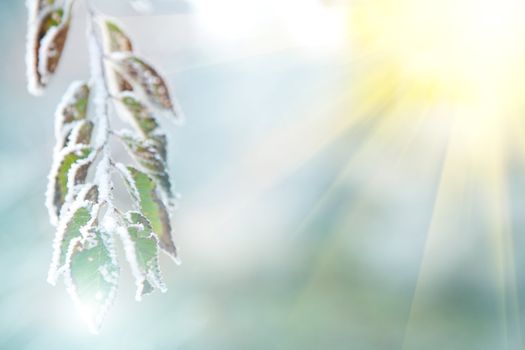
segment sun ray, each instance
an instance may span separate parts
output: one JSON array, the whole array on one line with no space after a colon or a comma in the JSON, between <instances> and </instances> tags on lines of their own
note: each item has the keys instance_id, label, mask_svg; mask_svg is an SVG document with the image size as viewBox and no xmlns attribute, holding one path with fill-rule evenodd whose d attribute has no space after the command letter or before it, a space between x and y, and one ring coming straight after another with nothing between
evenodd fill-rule
<instances>
[{"instance_id":1,"label":"sun ray","mask_svg":"<svg viewBox=\"0 0 525 350\"><path fill-rule=\"evenodd\" d=\"M506 167L506 140L509 134L505 123L494 123L491 116L494 110L478 111L478 125L474 128L470 119L465 117L466 111L461 111L455 126L437 195L433 214L425 246L408 321L403 349L421 349L421 334L427 334L432 328L435 336L438 328L443 333L449 332L446 328L438 326L432 315L440 313L432 305L446 294L445 282L448 275L454 274L453 270L471 259L473 254L469 245L475 245L480 239L484 240L489 248L490 254L477 256L477 259L486 259L489 267L490 280L494 291L493 301L498 307L498 319L493 327L501 327L502 346L521 347L521 335L515 271L508 201ZM475 205L476 217L483 218L480 232L474 232L474 225L462 225L462 219L465 215L465 196L473 196L468 190L471 183L475 183L475 194L481 201ZM483 156L479 154L479 135L483 136ZM487 119L483 119L482 113L488 113ZM454 312L447 316L454 318Z\"/></svg>"}]
</instances>

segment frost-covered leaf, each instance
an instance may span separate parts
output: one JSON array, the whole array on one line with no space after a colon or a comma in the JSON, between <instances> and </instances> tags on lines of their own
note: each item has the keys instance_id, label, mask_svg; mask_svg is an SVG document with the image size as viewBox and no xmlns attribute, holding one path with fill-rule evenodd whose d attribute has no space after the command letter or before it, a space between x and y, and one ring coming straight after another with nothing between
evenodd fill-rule
<instances>
[{"instance_id":1,"label":"frost-covered leaf","mask_svg":"<svg viewBox=\"0 0 525 350\"><path fill-rule=\"evenodd\" d=\"M68 251L68 269L66 275L66 282L68 290L81 314L89 326L92 332L97 333L108 310L113 303L117 289L120 270L117 262L112 235L99 228L91 227L83 236L71 241Z\"/></svg>"},{"instance_id":2,"label":"frost-covered leaf","mask_svg":"<svg viewBox=\"0 0 525 350\"><path fill-rule=\"evenodd\" d=\"M66 125L86 118L90 94L90 88L87 82L76 81L71 83L63 97L57 109L56 114L57 125L56 126L58 132L61 129Z\"/></svg>"},{"instance_id":3,"label":"frost-covered leaf","mask_svg":"<svg viewBox=\"0 0 525 350\"><path fill-rule=\"evenodd\" d=\"M71 241L82 236L82 231L88 229L97 218L98 206L98 187L95 185L86 185L79 194L68 210L61 219L59 224L54 242L54 249L52 261L48 275L48 282L54 285L59 276L63 271L67 262L67 254Z\"/></svg>"},{"instance_id":4,"label":"frost-covered leaf","mask_svg":"<svg viewBox=\"0 0 525 350\"><path fill-rule=\"evenodd\" d=\"M136 299L140 301L142 296L151 292L156 288L163 292L167 290L160 271L158 255L159 253L158 244L158 240L148 220L140 212L128 212L125 216L126 230L123 231L121 235L124 241L126 256L130 264L135 280L137 286Z\"/></svg>"},{"instance_id":5,"label":"frost-covered leaf","mask_svg":"<svg viewBox=\"0 0 525 350\"><path fill-rule=\"evenodd\" d=\"M55 72L60 61L65 45L69 31L70 25L70 17L64 18L62 17L58 26L51 28L45 35L41 41L38 53L38 73L40 77L40 82L43 86L47 85L51 77Z\"/></svg>"},{"instance_id":6,"label":"frost-covered leaf","mask_svg":"<svg viewBox=\"0 0 525 350\"><path fill-rule=\"evenodd\" d=\"M87 120L83 120L78 122L72 130L68 141L70 145L75 145L80 144L89 145L91 141L94 128L94 122Z\"/></svg>"},{"instance_id":7,"label":"frost-covered leaf","mask_svg":"<svg viewBox=\"0 0 525 350\"><path fill-rule=\"evenodd\" d=\"M70 85L57 109L55 113L55 133L57 141L55 149L55 153L57 153L68 144L83 143L87 144L90 142L81 142L91 138L92 131L94 126L92 122L88 122L89 126L84 123L87 115L87 108L89 100L90 90L88 84L80 81L76 81ZM82 136L80 140L78 139L72 142L68 142L76 131L78 136Z\"/></svg>"},{"instance_id":8,"label":"frost-covered leaf","mask_svg":"<svg viewBox=\"0 0 525 350\"><path fill-rule=\"evenodd\" d=\"M166 83L164 79L152 66L136 56L128 54L121 54L117 55L114 55L117 64L124 73L128 77L140 85L148 98L151 104L158 108L171 111L175 117L179 117L175 109L175 106L172 100Z\"/></svg>"},{"instance_id":9,"label":"frost-covered leaf","mask_svg":"<svg viewBox=\"0 0 525 350\"><path fill-rule=\"evenodd\" d=\"M27 58L29 89L33 94L39 94L46 85L58 66L65 44L68 35L71 16L71 12L72 0L65 1L64 7L58 7L51 1L35 0L37 1L29 1L28 5L30 12L28 30Z\"/></svg>"},{"instance_id":10,"label":"frost-covered leaf","mask_svg":"<svg viewBox=\"0 0 525 350\"><path fill-rule=\"evenodd\" d=\"M149 108L144 104L139 101L132 93L123 93L119 99L120 103L124 106L130 117L131 122L140 133L145 137L151 137L158 129L159 125Z\"/></svg>"},{"instance_id":11,"label":"frost-covered leaf","mask_svg":"<svg viewBox=\"0 0 525 350\"><path fill-rule=\"evenodd\" d=\"M166 144L161 142L161 138L149 139L139 139L128 133L122 132L120 135L126 146L136 161L142 166L144 170L156 180L168 199L172 199L171 183L169 175L167 171L166 161L163 157L165 154Z\"/></svg>"},{"instance_id":12,"label":"frost-covered leaf","mask_svg":"<svg viewBox=\"0 0 525 350\"><path fill-rule=\"evenodd\" d=\"M132 42L115 20L107 18L103 16L98 19L98 23L102 36L102 40L103 48L105 53L124 52L131 52L133 48ZM124 91L132 91L133 87L131 83L110 64L105 63L104 67L108 88L111 94L115 96Z\"/></svg>"},{"instance_id":13,"label":"frost-covered leaf","mask_svg":"<svg viewBox=\"0 0 525 350\"><path fill-rule=\"evenodd\" d=\"M89 157L93 151L90 147L83 145L75 145L71 147L65 148L58 154L49 177L47 200L48 207L52 221L56 224L69 191L76 185L83 183L86 179L87 173L87 169L90 163L82 162L82 160L91 160Z\"/></svg>"},{"instance_id":14,"label":"frost-covered leaf","mask_svg":"<svg viewBox=\"0 0 525 350\"><path fill-rule=\"evenodd\" d=\"M28 10L28 23L26 57L27 74L28 84L28 89L31 93L36 95L40 94L42 88L38 71L38 53L40 45L41 36L46 34L44 33L40 33L41 29L46 29L41 27L41 18L44 13L48 13L54 9L55 0L27 0L26 3Z\"/></svg>"},{"instance_id":15,"label":"frost-covered leaf","mask_svg":"<svg viewBox=\"0 0 525 350\"><path fill-rule=\"evenodd\" d=\"M118 24L116 24L114 20L111 20L106 18L102 18L101 21L105 51L108 52L129 52L133 51L133 46L131 41Z\"/></svg>"},{"instance_id":16,"label":"frost-covered leaf","mask_svg":"<svg viewBox=\"0 0 525 350\"><path fill-rule=\"evenodd\" d=\"M141 212L149 221L154 232L159 240L159 244L162 249L178 263L177 251L172 236L172 231L169 213L165 205L159 196L156 183L149 175L131 166L126 167L119 163L118 168L123 175L128 187L129 192L134 199Z\"/></svg>"}]
</instances>

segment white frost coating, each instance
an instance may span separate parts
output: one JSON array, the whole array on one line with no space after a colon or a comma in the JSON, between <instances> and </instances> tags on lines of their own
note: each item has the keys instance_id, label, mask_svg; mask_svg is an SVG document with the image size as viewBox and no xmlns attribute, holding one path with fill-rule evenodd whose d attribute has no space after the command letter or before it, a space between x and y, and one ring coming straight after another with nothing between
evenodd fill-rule
<instances>
[{"instance_id":1,"label":"white frost coating","mask_svg":"<svg viewBox=\"0 0 525 350\"><path fill-rule=\"evenodd\" d=\"M138 263L136 259L136 254L135 245L129 236L126 228L120 227L117 231L122 240L126 256L132 272L135 282L137 288L135 298L139 302L141 299L145 281L145 276L139 267Z\"/></svg>"},{"instance_id":2,"label":"white frost coating","mask_svg":"<svg viewBox=\"0 0 525 350\"><path fill-rule=\"evenodd\" d=\"M130 236L127 228L123 227L119 227L117 231L123 243L127 260L130 266L135 282L137 288L135 296L136 301L141 301L142 299L145 283L148 282L152 284L152 286L158 289L163 293L167 292L167 288L161 276L158 250L154 260L150 262L145 272L140 266L137 260L136 244L133 241ZM157 237L151 232L150 238L156 242L157 248L159 250L159 242ZM128 225L128 228L139 226L137 229L144 230L144 225ZM131 222L129 212L125 214L127 222Z\"/></svg>"},{"instance_id":3,"label":"white frost coating","mask_svg":"<svg viewBox=\"0 0 525 350\"><path fill-rule=\"evenodd\" d=\"M97 148L102 148L106 144L109 130L107 105L108 93L104 81L104 75L102 68L103 53L101 51L91 23L88 23L88 38L90 62L92 95L92 100L95 111L95 120L98 128L94 142L94 146Z\"/></svg>"},{"instance_id":4,"label":"white frost coating","mask_svg":"<svg viewBox=\"0 0 525 350\"><path fill-rule=\"evenodd\" d=\"M155 149L155 140L148 138L144 139L135 132L128 129L124 129L114 132L114 134L122 138L127 138L132 140L142 147L148 148L151 152L150 156L154 157L156 161L163 165L163 169L160 171L155 171L142 164L139 158L127 144L124 140L124 142L127 149L129 149L133 160L136 167L143 172L151 176L163 176L167 177L170 187L173 182L170 174L167 170L167 163ZM158 195L160 195L162 201L168 208L171 211L176 209L177 204L175 196L171 193L165 190L163 186L158 186ZM169 137L162 132L158 132L153 135L159 136L161 135L167 138Z\"/></svg>"},{"instance_id":5,"label":"white frost coating","mask_svg":"<svg viewBox=\"0 0 525 350\"><path fill-rule=\"evenodd\" d=\"M141 139L137 132L133 131L135 130L125 129L120 129L122 130L115 131L114 134L121 137L126 138L130 138L138 142Z\"/></svg>"},{"instance_id":6,"label":"white frost coating","mask_svg":"<svg viewBox=\"0 0 525 350\"><path fill-rule=\"evenodd\" d=\"M89 209L91 218L89 222L80 229L82 236L86 235L85 230L90 227L97 218L97 214L100 206L85 199L86 196L93 186L93 184L86 184L66 212L64 212L58 225L56 235L53 244L53 254L51 263L49 268L47 282L53 285L55 285L58 278L68 264L67 262L62 266L60 266L61 246L67 227L77 210L83 207Z\"/></svg>"},{"instance_id":7,"label":"white frost coating","mask_svg":"<svg viewBox=\"0 0 525 350\"><path fill-rule=\"evenodd\" d=\"M67 212L73 203L75 198L79 195L79 191L83 188L84 184L75 185L75 178L80 168L88 164L93 163L97 156L96 152L92 151L89 156L83 159L78 160L72 165L68 175L67 183L68 191L66 195L64 203L62 206L59 217L62 217L66 211Z\"/></svg>"},{"instance_id":8,"label":"white frost coating","mask_svg":"<svg viewBox=\"0 0 525 350\"><path fill-rule=\"evenodd\" d=\"M78 80L72 82L69 86L58 105L55 114L55 137L57 138L57 142L62 141L59 139L63 139L64 129L63 131L64 123L64 112L67 107L71 104L75 102L75 95L85 83L85 82Z\"/></svg>"},{"instance_id":9,"label":"white frost coating","mask_svg":"<svg viewBox=\"0 0 525 350\"><path fill-rule=\"evenodd\" d=\"M111 194L113 186L111 178L111 164L110 159L108 154L104 151L103 157L98 164L96 169L94 181L98 186L99 190L99 201L109 204L113 202L113 199Z\"/></svg>"},{"instance_id":10,"label":"white frost coating","mask_svg":"<svg viewBox=\"0 0 525 350\"><path fill-rule=\"evenodd\" d=\"M83 128L86 124L87 120L80 120L72 126L71 131L68 142L78 142L80 133L83 129ZM84 145L88 145L89 144L84 143Z\"/></svg>"},{"instance_id":11,"label":"white frost coating","mask_svg":"<svg viewBox=\"0 0 525 350\"><path fill-rule=\"evenodd\" d=\"M93 334L98 334L103 321L114 301L117 293L119 272L115 249L113 244L113 240L111 235L105 233L101 233L100 241L95 244L104 244L106 249L110 254L110 264L118 268L112 273L108 271L108 267L104 265L99 267L98 270L104 280L109 283L111 287L104 303L101 305L99 310L95 310L96 305L85 305L81 300L77 292L77 288L71 275L71 267L70 269L71 260L77 246L83 243L87 245L87 237L75 239L70 243L67 255L67 259L68 263L66 272L64 275L64 280L66 288L72 299L77 309ZM99 295L100 292L96 294L96 301L102 299L102 295ZM97 237L90 237L95 239Z\"/></svg>"},{"instance_id":12,"label":"white frost coating","mask_svg":"<svg viewBox=\"0 0 525 350\"><path fill-rule=\"evenodd\" d=\"M82 245L82 241L84 240L84 237L80 236L72 239L69 244L68 247L66 255L65 269L66 273L64 273L64 282L66 286L73 285L70 274L71 258L73 253L77 246ZM55 285L57 277L59 276L57 274L53 283L49 282L49 275L48 278L48 282L52 284L52 285Z\"/></svg>"},{"instance_id":13,"label":"white frost coating","mask_svg":"<svg viewBox=\"0 0 525 350\"><path fill-rule=\"evenodd\" d=\"M115 166L116 168L124 179L127 184L129 185L128 188L130 188L132 192L131 196L133 197L133 204L134 208L138 211L140 211L140 202L139 204L140 196L139 192L135 184L134 179L125 165L121 163L117 163Z\"/></svg>"},{"instance_id":14,"label":"white frost coating","mask_svg":"<svg viewBox=\"0 0 525 350\"><path fill-rule=\"evenodd\" d=\"M26 6L28 10L28 27L26 41L26 64L27 84L28 82L27 88L30 93L36 96L41 95L43 91L41 86L39 85L36 67L37 67L37 58L35 50L35 46L38 33L38 0L26 0Z\"/></svg>"},{"instance_id":15,"label":"white frost coating","mask_svg":"<svg viewBox=\"0 0 525 350\"><path fill-rule=\"evenodd\" d=\"M50 28L40 42L40 46L38 52L38 71L40 75L41 81L44 86L50 81L51 75L47 69L49 58L54 56L49 56L57 53L53 53L53 49L50 47L55 39L57 34L63 29L67 22L62 22L60 25ZM66 15L64 12L64 20Z\"/></svg>"},{"instance_id":16,"label":"white frost coating","mask_svg":"<svg viewBox=\"0 0 525 350\"><path fill-rule=\"evenodd\" d=\"M48 82L50 77L47 71L48 53L52 53L50 47L57 33L64 27L70 15L72 4L74 0L66 0L64 3L64 11L61 23L57 26L49 29L39 43L37 42L40 22L48 12L60 8L55 5L47 5L40 12L38 8L39 0L26 0L26 6L28 9L28 25L26 41L26 62L27 88L30 93L36 96L42 95L44 86ZM40 45L37 53L36 51L36 45ZM42 82L40 82L38 76L40 74Z\"/></svg>"},{"instance_id":17,"label":"white frost coating","mask_svg":"<svg viewBox=\"0 0 525 350\"><path fill-rule=\"evenodd\" d=\"M64 158L68 153L82 151L80 150L87 149L85 145L80 144L78 145L72 145L62 149L54 154L53 159L51 170L48 176L48 180L46 194L46 206L48 210L51 224L56 227L58 223L58 217L55 211L54 204L54 197L56 181L56 174L58 174L59 169Z\"/></svg>"},{"instance_id":18,"label":"white frost coating","mask_svg":"<svg viewBox=\"0 0 525 350\"><path fill-rule=\"evenodd\" d=\"M54 194L56 182L56 175L63 159L66 154L74 150L80 150L86 146L76 145L65 147L64 141L67 134L76 128L79 129L80 125L80 121L75 121L64 126L64 114L67 107L75 103L75 95L86 82L80 81L74 81L69 86L62 98L55 112L55 132L56 142L53 153L52 164L51 170L48 176L48 184L46 194L46 206L48 210L51 224L56 227L58 220L54 206ZM73 189L72 184L75 183L71 179L76 173L79 167L86 163L94 161L95 152L92 152L87 158L77 162L72 166L71 170L68 174L68 188ZM62 210L73 200L74 191L68 191Z\"/></svg>"}]
</instances>

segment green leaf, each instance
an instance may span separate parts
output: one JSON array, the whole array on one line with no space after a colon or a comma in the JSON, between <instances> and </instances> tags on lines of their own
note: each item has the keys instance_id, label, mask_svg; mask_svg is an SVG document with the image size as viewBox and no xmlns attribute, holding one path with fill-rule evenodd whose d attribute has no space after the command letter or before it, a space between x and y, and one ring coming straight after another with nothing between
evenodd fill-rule
<instances>
[{"instance_id":1,"label":"green leaf","mask_svg":"<svg viewBox=\"0 0 525 350\"><path fill-rule=\"evenodd\" d=\"M153 136L154 132L158 129L159 125L157 121L147 106L140 102L133 94L129 93L125 93L121 95L119 100L131 117L132 123L135 127L145 138Z\"/></svg>"},{"instance_id":2,"label":"green leaf","mask_svg":"<svg viewBox=\"0 0 525 350\"><path fill-rule=\"evenodd\" d=\"M120 272L116 257L112 236L99 228L90 228L83 237L72 240L68 252L68 269L66 275L66 282L68 290L81 314L89 326L92 332L97 333L109 308L113 304L116 294Z\"/></svg>"},{"instance_id":3,"label":"green leaf","mask_svg":"<svg viewBox=\"0 0 525 350\"><path fill-rule=\"evenodd\" d=\"M130 193L144 217L147 218L151 226L159 241L159 246L171 257L178 263L177 251L172 236L172 231L169 212L157 193L157 187L156 183L151 177L131 166L126 167L119 163L118 168L124 177Z\"/></svg>"},{"instance_id":4,"label":"green leaf","mask_svg":"<svg viewBox=\"0 0 525 350\"><path fill-rule=\"evenodd\" d=\"M87 83L79 81L75 81L69 86L60 103L55 113L55 134L57 141L55 151L58 151L68 144L73 128L81 121L85 120L87 115L87 109L90 93L90 89Z\"/></svg>"},{"instance_id":5,"label":"green leaf","mask_svg":"<svg viewBox=\"0 0 525 350\"><path fill-rule=\"evenodd\" d=\"M57 125L56 130L57 134L61 130L67 125L86 118L88 105L90 94L90 87L86 82L76 81L70 85L63 98L58 108L56 113Z\"/></svg>"},{"instance_id":6,"label":"green leaf","mask_svg":"<svg viewBox=\"0 0 525 350\"><path fill-rule=\"evenodd\" d=\"M135 56L127 54L116 56L117 64L124 73L142 87L151 104L161 109L171 111L175 117L179 117L176 111L170 95L168 87L165 81L157 71L150 65L141 59Z\"/></svg>"},{"instance_id":7,"label":"green leaf","mask_svg":"<svg viewBox=\"0 0 525 350\"><path fill-rule=\"evenodd\" d=\"M63 149L58 156L49 177L49 181L47 197L47 201L51 217L54 218L54 223L58 222L58 218L69 191L76 185L84 183L86 179L89 166L92 160L90 157L93 151L90 147L83 145L77 145Z\"/></svg>"},{"instance_id":8,"label":"green leaf","mask_svg":"<svg viewBox=\"0 0 525 350\"><path fill-rule=\"evenodd\" d=\"M166 145L163 143L161 138L157 139L139 139L127 133L119 133L126 146L136 161L143 167L145 171L155 179L168 199L172 199L173 197L171 189L171 184L168 172L166 167L165 154Z\"/></svg>"},{"instance_id":9,"label":"green leaf","mask_svg":"<svg viewBox=\"0 0 525 350\"><path fill-rule=\"evenodd\" d=\"M160 271L159 264L159 257L158 240L152 229L149 221L139 212L129 212L125 214L126 230L126 234L122 235L125 247L126 256L130 264L135 280L137 286L136 299L140 301L142 296L151 292L156 288L163 292L167 290Z\"/></svg>"},{"instance_id":10,"label":"green leaf","mask_svg":"<svg viewBox=\"0 0 525 350\"><path fill-rule=\"evenodd\" d=\"M48 275L48 282L54 285L59 276L63 271L67 262L67 254L71 241L82 236L82 231L90 226L96 219L98 208L97 202L98 200L98 187L95 185L86 185L83 189L62 219L57 229L57 233L54 242L54 251L52 261Z\"/></svg>"},{"instance_id":11,"label":"green leaf","mask_svg":"<svg viewBox=\"0 0 525 350\"><path fill-rule=\"evenodd\" d=\"M98 20L99 26L101 28L102 38L105 53L124 52L131 52L133 48L132 42L120 27L120 26L116 24L114 20L103 17ZM132 84L110 64L105 63L104 67L106 75L108 88L112 95L116 96L121 92L134 90Z\"/></svg>"}]
</instances>

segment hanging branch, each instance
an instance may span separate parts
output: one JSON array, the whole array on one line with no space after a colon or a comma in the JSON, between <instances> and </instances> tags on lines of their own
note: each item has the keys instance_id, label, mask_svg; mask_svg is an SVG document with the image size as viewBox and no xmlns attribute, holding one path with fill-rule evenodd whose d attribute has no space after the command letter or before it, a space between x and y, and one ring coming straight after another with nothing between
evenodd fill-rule
<instances>
[{"instance_id":1,"label":"hanging branch","mask_svg":"<svg viewBox=\"0 0 525 350\"><path fill-rule=\"evenodd\" d=\"M53 256L47 279L53 286L62 275L68 291L92 331L97 332L116 294L120 270L114 244L115 237L119 237L124 246L125 255L135 279L137 300L156 289L164 293L167 289L159 269L159 250L163 251L178 263L178 257L172 234L171 215L174 199L167 163L167 139L156 117L163 113L173 120L180 120L180 114L164 79L153 66L135 53L131 40L115 20L101 14L87 1L88 9L87 37L90 57L90 80L72 82L55 112L55 130L56 142L46 198L51 223L56 227ZM37 96L42 93L55 73L65 47L73 14L74 0L28 0L29 17L27 57L28 90ZM126 186L134 209L125 213L116 207L113 195L115 175L119 175ZM113 136L124 145L134 163L124 164L113 158L109 140ZM117 116L129 125L129 129L113 130L110 124L111 115Z\"/></svg>"}]
</instances>

